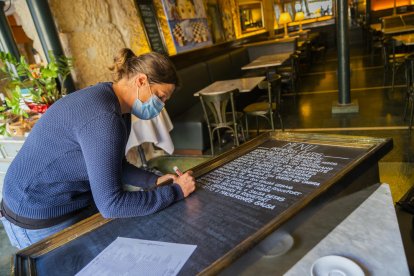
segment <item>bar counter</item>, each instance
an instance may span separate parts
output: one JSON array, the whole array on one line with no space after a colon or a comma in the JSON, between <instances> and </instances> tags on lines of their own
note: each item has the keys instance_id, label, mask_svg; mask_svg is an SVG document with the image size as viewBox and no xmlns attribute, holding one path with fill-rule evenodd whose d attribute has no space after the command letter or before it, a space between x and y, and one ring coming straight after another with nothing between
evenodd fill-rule
<instances>
[{"instance_id":1,"label":"bar counter","mask_svg":"<svg viewBox=\"0 0 414 276\"><path fill-rule=\"evenodd\" d=\"M392 149L392 140L353 136L268 132L230 151L193 168L197 183L197 189L191 196L157 213L143 217L124 219L104 219L97 214L53 236L16 253L13 267L15 274L70 275L77 273L118 237L130 238L195 245L196 249L180 271L179 275L208 275L221 273L225 274L240 268L237 263L254 251L261 241L275 233L284 231L289 235L301 230L306 230L299 240L292 239L295 250L289 250L283 254L286 258L282 265L273 267L278 274L286 273L364 201L377 190L379 181L378 160ZM329 203L352 197L355 193L355 198L337 212L327 207ZM327 209L331 219L324 224L315 219Z\"/></svg>"}]
</instances>

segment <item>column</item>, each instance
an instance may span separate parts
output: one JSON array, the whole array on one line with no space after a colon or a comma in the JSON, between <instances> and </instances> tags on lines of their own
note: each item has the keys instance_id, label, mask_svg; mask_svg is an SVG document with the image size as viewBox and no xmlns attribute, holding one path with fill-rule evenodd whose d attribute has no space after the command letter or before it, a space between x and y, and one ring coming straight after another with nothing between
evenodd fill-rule
<instances>
[{"instance_id":1,"label":"column","mask_svg":"<svg viewBox=\"0 0 414 276\"><path fill-rule=\"evenodd\" d=\"M55 25L47 0L26 0L28 6L31 14L42 45L44 51L46 55L47 60L50 61L49 51L51 50L55 56L60 56L64 54ZM72 79L70 74L63 85L66 87L69 93L74 91L75 87Z\"/></svg>"},{"instance_id":2,"label":"column","mask_svg":"<svg viewBox=\"0 0 414 276\"><path fill-rule=\"evenodd\" d=\"M348 24L348 1L344 0L337 0L337 18L336 22L337 28L337 37L338 59L338 71L337 69L338 85L339 90L338 93L338 103L334 102L332 108L332 113L351 113L360 111L359 110L357 101L351 102L350 87L350 62L349 47Z\"/></svg>"},{"instance_id":3,"label":"column","mask_svg":"<svg viewBox=\"0 0 414 276\"><path fill-rule=\"evenodd\" d=\"M5 2L0 1L0 48L3 52L7 52L13 55L17 60L20 58L20 54L14 39L13 36L12 31L6 17L4 10Z\"/></svg>"}]
</instances>

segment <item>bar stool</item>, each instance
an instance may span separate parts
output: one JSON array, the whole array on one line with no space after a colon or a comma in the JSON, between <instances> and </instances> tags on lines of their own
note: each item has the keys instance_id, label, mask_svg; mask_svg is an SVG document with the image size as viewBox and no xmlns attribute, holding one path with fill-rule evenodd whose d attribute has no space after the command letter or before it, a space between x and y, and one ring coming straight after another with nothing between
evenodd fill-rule
<instances>
[{"instance_id":1,"label":"bar stool","mask_svg":"<svg viewBox=\"0 0 414 276\"><path fill-rule=\"evenodd\" d=\"M295 97L294 99L296 102L297 89L298 91L297 82L299 69L299 65L298 62L299 58L297 54L292 54L290 57L289 62L290 60L290 65L286 66L282 66L277 68L277 72L281 77L281 82L284 86L288 86L290 88L291 92L293 92Z\"/></svg>"},{"instance_id":2,"label":"bar stool","mask_svg":"<svg viewBox=\"0 0 414 276\"><path fill-rule=\"evenodd\" d=\"M324 34L320 34L311 44L311 63L322 62L324 60L327 48L327 44L325 35Z\"/></svg>"},{"instance_id":3,"label":"bar stool","mask_svg":"<svg viewBox=\"0 0 414 276\"><path fill-rule=\"evenodd\" d=\"M266 89L267 93L267 97L266 101L257 102L249 105L245 107L243 111L245 115L246 131L248 134L248 117L252 116L256 117L256 125L257 135L259 132L259 127L258 118L260 117L265 119L270 125L273 131L275 130L274 121L274 114L277 114L278 118L279 118L282 131L284 130L283 123L281 116L279 112L280 103L281 81L282 77L276 73L272 75L268 76L268 80L262 81L259 85L259 89Z\"/></svg>"},{"instance_id":4,"label":"bar stool","mask_svg":"<svg viewBox=\"0 0 414 276\"><path fill-rule=\"evenodd\" d=\"M303 44L301 48L299 50L295 51L295 53L298 57L298 75L300 76L303 72L308 70L310 68L311 62L311 56L312 58L311 49L311 42L310 40L306 40Z\"/></svg>"},{"instance_id":5,"label":"bar stool","mask_svg":"<svg viewBox=\"0 0 414 276\"><path fill-rule=\"evenodd\" d=\"M406 72L406 84L407 86L405 100L405 105L404 110L403 119L406 120L408 109L410 109L410 113L409 130L411 133L414 110L414 53L412 53L405 58Z\"/></svg>"},{"instance_id":6,"label":"bar stool","mask_svg":"<svg viewBox=\"0 0 414 276\"><path fill-rule=\"evenodd\" d=\"M371 62L374 62L375 56L375 54L379 51L382 57L383 53L380 51L382 51L384 44L383 46L383 41L384 39L382 35L382 32L378 32L374 30L370 29L368 31L370 35L368 39L369 43L369 48L368 48L371 53Z\"/></svg>"},{"instance_id":7,"label":"bar stool","mask_svg":"<svg viewBox=\"0 0 414 276\"><path fill-rule=\"evenodd\" d=\"M405 58L407 55L407 53L397 53L397 49L396 48L402 45L402 43L397 41L394 39L387 39L389 40L384 40L383 45L384 70L384 81L386 76L385 74L391 69L392 77L392 90L394 90L395 80L396 71L403 65L405 64Z\"/></svg>"},{"instance_id":8,"label":"bar stool","mask_svg":"<svg viewBox=\"0 0 414 276\"><path fill-rule=\"evenodd\" d=\"M239 146L238 126L241 130L242 139L245 140L244 132L242 124L239 123L243 117L243 113L239 112L236 112L235 108L234 97L235 94L239 93L238 89L228 91L223 92L207 93L199 93L200 100L201 102L208 128L211 148L211 154L214 155L214 147L213 143L214 133L217 132L219 144L219 147L221 147L220 129L227 129L231 131L233 135L234 141L234 146ZM226 112L229 102L230 104L231 112Z\"/></svg>"}]
</instances>

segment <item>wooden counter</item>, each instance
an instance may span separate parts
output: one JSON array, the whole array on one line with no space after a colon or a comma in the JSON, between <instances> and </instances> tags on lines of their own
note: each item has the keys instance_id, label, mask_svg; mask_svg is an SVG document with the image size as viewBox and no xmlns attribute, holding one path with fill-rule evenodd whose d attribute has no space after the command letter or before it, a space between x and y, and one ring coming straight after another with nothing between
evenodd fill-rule
<instances>
[{"instance_id":1,"label":"wooden counter","mask_svg":"<svg viewBox=\"0 0 414 276\"><path fill-rule=\"evenodd\" d=\"M107 220L98 215L93 216L51 237L18 252L14 257L14 270L17 275L35 273L42 275L73 275L85 266L118 237L123 237L168 242L197 245L196 249L180 271L180 275L216 274L229 266L247 251L271 233L287 223L301 217L301 221L309 216L318 203L322 202L357 191L379 182L378 160L392 149L392 140L363 137L275 132L265 133L235 149L198 166L193 169L197 182L197 190L189 197L155 214L136 218Z\"/></svg>"}]
</instances>

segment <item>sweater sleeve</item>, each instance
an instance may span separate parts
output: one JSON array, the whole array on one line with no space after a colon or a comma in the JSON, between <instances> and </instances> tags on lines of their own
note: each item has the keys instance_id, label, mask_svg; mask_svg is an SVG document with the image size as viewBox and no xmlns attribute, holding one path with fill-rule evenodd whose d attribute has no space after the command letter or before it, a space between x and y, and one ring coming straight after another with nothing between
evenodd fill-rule
<instances>
[{"instance_id":1,"label":"sweater sleeve","mask_svg":"<svg viewBox=\"0 0 414 276\"><path fill-rule=\"evenodd\" d=\"M128 192L123 190L122 185L122 166L126 136L126 132L121 118L114 114L109 113L95 118L89 122L77 131L77 138L83 154L87 169L92 194L96 205L104 218L116 218L142 216L156 212L183 198L183 194L181 188L176 184L159 187L150 191Z\"/></svg>"},{"instance_id":2,"label":"sweater sleeve","mask_svg":"<svg viewBox=\"0 0 414 276\"><path fill-rule=\"evenodd\" d=\"M145 170L138 168L135 166L127 162L126 158L123 158L122 164L123 170L123 178L122 180L124 184L126 184L144 188L150 188L154 186L155 186L158 176L155 174Z\"/></svg>"}]
</instances>

